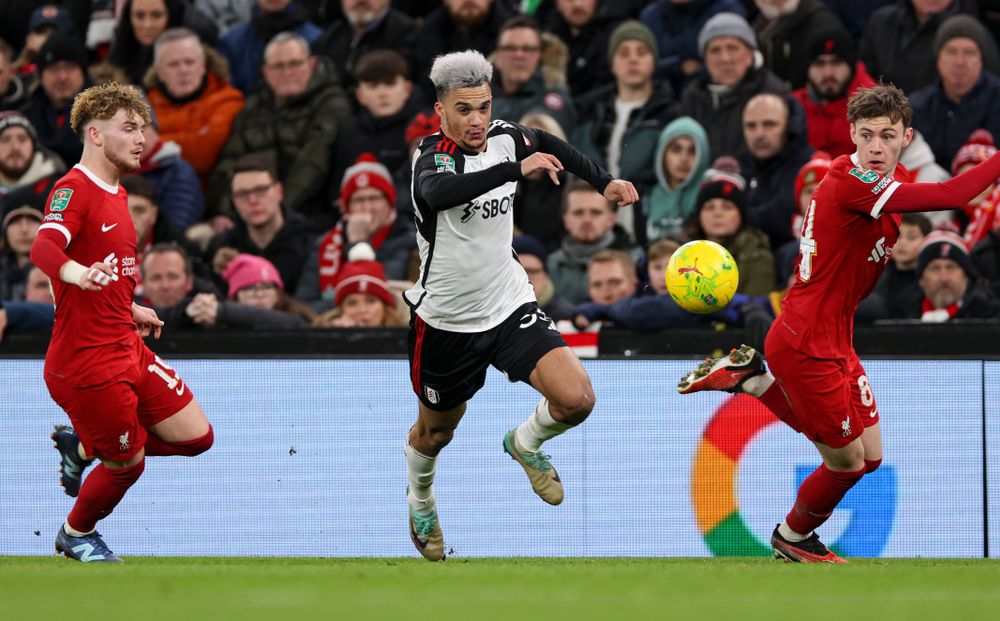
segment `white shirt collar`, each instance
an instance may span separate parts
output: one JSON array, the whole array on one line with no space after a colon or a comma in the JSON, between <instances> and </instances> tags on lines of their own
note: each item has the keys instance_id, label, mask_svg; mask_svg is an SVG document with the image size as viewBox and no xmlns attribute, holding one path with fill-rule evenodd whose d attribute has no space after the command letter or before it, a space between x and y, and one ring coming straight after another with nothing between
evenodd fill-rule
<instances>
[{"instance_id":1,"label":"white shirt collar","mask_svg":"<svg viewBox=\"0 0 1000 621\"><path fill-rule=\"evenodd\" d=\"M102 189L111 194L117 194L119 187L117 183L113 186L100 179L96 174L80 163L78 163L73 166L81 171L93 182Z\"/></svg>"}]
</instances>

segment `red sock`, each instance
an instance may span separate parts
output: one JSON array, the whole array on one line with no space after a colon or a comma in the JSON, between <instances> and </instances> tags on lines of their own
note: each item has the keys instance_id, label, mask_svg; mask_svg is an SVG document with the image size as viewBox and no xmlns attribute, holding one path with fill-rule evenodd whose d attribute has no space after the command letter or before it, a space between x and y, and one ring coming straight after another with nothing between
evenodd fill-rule
<instances>
[{"instance_id":1,"label":"red sock","mask_svg":"<svg viewBox=\"0 0 1000 621\"><path fill-rule=\"evenodd\" d=\"M796 501L792 509L786 517L786 522L791 529L800 534L808 534L824 523L844 496L865 474L864 468L854 472L840 472L829 470L823 463L803 482L799 489Z\"/></svg>"},{"instance_id":2,"label":"red sock","mask_svg":"<svg viewBox=\"0 0 1000 621\"><path fill-rule=\"evenodd\" d=\"M865 459L865 475L874 471L879 467L882 462L882 459L874 460L869 460Z\"/></svg>"},{"instance_id":3,"label":"red sock","mask_svg":"<svg viewBox=\"0 0 1000 621\"><path fill-rule=\"evenodd\" d=\"M795 422L795 417L788 399L784 391L776 380L771 385L758 399L778 418L790 426L797 431L799 430Z\"/></svg>"},{"instance_id":4,"label":"red sock","mask_svg":"<svg viewBox=\"0 0 1000 621\"><path fill-rule=\"evenodd\" d=\"M212 445L214 441L214 431L210 425L208 432L204 436L190 441L169 443L163 440L153 433L149 433L144 446L147 456L195 456L208 450Z\"/></svg>"},{"instance_id":5,"label":"red sock","mask_svg":"<svg viewBox=\"0 0 1000 621\"><path fill-rule=\"evenodd\" d=\"M140 477L144 469L144 460L124 469L112 470L107 468L102 462L85 478L78 497L67 519L68 524L74 529L84 533L94 530L98 521L110 515L127 491Z\"/></svg>"}]
</instances>

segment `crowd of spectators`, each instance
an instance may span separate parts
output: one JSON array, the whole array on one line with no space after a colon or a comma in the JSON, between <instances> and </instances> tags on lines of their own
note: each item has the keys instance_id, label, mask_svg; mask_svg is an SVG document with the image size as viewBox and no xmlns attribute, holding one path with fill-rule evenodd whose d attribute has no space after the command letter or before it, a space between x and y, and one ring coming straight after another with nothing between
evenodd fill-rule
<instances>
[{"instance_id":1,"label":"crowd of spectators","mask_svg":"<svg viewBox=\"0 0 1000 621\"><path fill-rule=\"evenodd\" d=\"M80 157L82 146L68 125L73 96L93 84L113 80L141 87L153 111L139 172L122 180L138 235L140 274L137 301L153 306L172 330L405 326L409 313L399 293L420 275L409 185L411 156L422 138L439 130L428 71L436 55L475 48L494 62L493 117L543 130L570 142L606 169L636 185L642 200L620 210L587 184L561 173L559 186L545 176L521 180L514 202L514 246L544 311L569 330L589 330L602 321L645 332L709 322L743 325L759 333L774 315L793 276L802 214L834 158L852 153L846 102L858 88L893 82L911 97L915 138L900 159L912 180L941 181L994 154L1000 133L1000 24L990 2L970 0L410 0L23 0L0 5L0 333L49 329L54 314L45 276L29 263L29 250L53 185ZM885 276L859 310L858 321L901 318L940 323L955 318L1000 318L1000 189L996 184L959 212L906 215ZM739 293L728 309L707 317L691 315L672 303L662 276L671 252L690 239L711 239L730 249L741 270Z\"/></svg>"}]
</instances>

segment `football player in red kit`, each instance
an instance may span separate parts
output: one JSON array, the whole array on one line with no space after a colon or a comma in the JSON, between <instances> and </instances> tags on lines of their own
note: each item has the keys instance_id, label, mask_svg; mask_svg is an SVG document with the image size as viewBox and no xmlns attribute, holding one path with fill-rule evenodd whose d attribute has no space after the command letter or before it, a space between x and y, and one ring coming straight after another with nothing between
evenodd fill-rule
<instances>
[{"instance_id":1,"label":"football player in red kit","mask_svg":"<svg viewBox=\"0 0 1000 621\"><path fill-rule=\"evenodd\" d=\"M870 293L890 260L903 213L960 208L1000 177L1000 154L944 183L905 183L907 172L897 163L901 151L912 140L912 110L906 96L892 85L859 90L849 101L847 112L856 153L838 157L817 189L804 217L795 281L783 301L782 311L773 323L764 344L770 375L766 372L759 352L745 345L720 358L708 360L681 380L677 391L722 390L747 393L759 398L778 418L813 441L824 462L801 484L794 506L771 536L774 557L794 562L845 562L821 543L814 530L824 523L849 489L880 465L883 455L878 410L869 380L852 345L854 318L859 302Z\"/></svg>"},{"instance_id":2,"label":"football player in red kit","mask_svg":"<svg viewBox=\"0 0 1000 621\"><path fill-rule=\"evenodd\" d=\"M137 88L110 83L85 90L76 96L69 118L74 131L85 144L81 161L55 184L31 252L31 261L50 276L56 302L55 321L43 373L50 395L67 414L74 427L58 426L52 436L61 455L62 483L67 494L78 498L56 538L56 551L79 561L119 562L95 529L98 521L109 515L143 472L145 455L197 455L213 445L212 426L179 375L148 349L141 338L152 333L158 338L162 324L153 310L133 304L137 267L135 259L137 238L119 176L138 170L144 143L143 127L150 122L149 109ZM80 485L83 470L95 458L101 462Z\"/></svg>"}]
</instances>

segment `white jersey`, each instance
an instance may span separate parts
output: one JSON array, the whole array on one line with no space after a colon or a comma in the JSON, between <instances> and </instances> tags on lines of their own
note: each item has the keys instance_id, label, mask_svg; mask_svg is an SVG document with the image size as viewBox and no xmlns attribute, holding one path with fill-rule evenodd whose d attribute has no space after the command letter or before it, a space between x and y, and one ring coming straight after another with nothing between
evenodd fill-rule
<instances>
[{"instance_id":1,"label":"white jersey","mask_svg":"<svg viewBox=\"0 0 1000 621\"><path fill-rule=\"evenodd\" d=\"M417 226L417 239L421 264L418 282L404 294L406 301L425 322L435 328L457 332L482 332L497 326L521 305L535 301L534 291L511 246L513 231L513 202L520 171L520 160L536 150L532 130L496 119L488 129L486 151L477 154L464 151L440 132L424 139L412 159L413 172L411 190ZM455 183L456 176L463 178L460 184Z\"/></svg>"}]
</instances>

